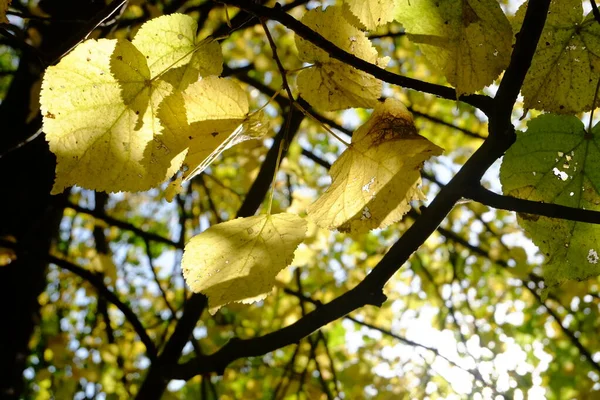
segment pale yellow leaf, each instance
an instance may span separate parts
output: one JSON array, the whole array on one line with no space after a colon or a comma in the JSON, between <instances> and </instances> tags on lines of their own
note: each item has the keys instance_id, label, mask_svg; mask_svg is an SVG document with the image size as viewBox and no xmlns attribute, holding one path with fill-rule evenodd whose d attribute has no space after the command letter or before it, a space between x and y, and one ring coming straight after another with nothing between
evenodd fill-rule
<instances>
[{"instance_id":1,"label":"pale yellow leaf","mask_svg":"<svg viewBox=\"0 0 600 400\"><path fill-rule=\"evenodd\" d=\"M199 40L196 35L197 29L197 23L192 17L182 14L172 14L153 19L144 24L137 33L133 40L134 46L146 57L150 73L152 78L170 68L184 67L180 72L179 78L183 81L185 86L198 80L198 76L219 75L222 71L223 58L219 44L215 41L208 39Z\"/></svg>"},{"instance_id":2,"label":"pale yellow leaf","mask_svg":"<svg viewBox=\"0 0 600 400\"><path fill-rule=\"evenodd\" d=\"M420 180L420 169L424 161L433 156L441 154L442 149L417 134L412 117L400 100L388 99L376 107L370 119L354 133L351 144L332 166L330 172L332 183L325 193L308 208L309 217L322 227L355 233L359 233L386 226L399 220L410 208L409 201L424 199L418 187Z\"/></svg>"},{"instance_id":3,"label":"pale yellow leaf","mask_svg":"<svg viewBox=\"0 0 600 400\"><path fill-rule=\"evenodd\" d=\"M301 60L313 64L313 67L303 70L298 74L297 83L300 94L314 107L324 110L336 110L354 107L362 107L371 108L377 104L377 100L381 95L382 86L381 82L372 76L347 65L332 58L326 52L296 35L296 44ZM378 58L378 53L364 33L347 20L341 7L337 6L331 6L324 10L320 7L309 11L302 17L302 22L342 49L366 61L382 67L387 66L388 58Z\"/></svg>"},{"instance_id":4,"label":"pale yellow leaf","mask_svg":"<svg viewBox=\"0 0 600 400\"><path fill-rule=\"evenodd\" d=\"M189 86L183 93L177 91L165 99L159 109L158 116L164 127L164 135L177 143L178 147L188 149L183 165L183 178L188 179L200 173L217 157L226 149L244 140L257 138L266 133L265 126L269 125L260 119L262 114L248 116L249 106L247 93L237 83L229 79L209 76Z\"/></svg>"},{"instance_id":5,"label":"pale yellow leaf","mask_svg":"<svg viewBox=\"0 0 600 400\"><path fill-rule=\"evenodd\" d=\"M349 9L368 30L372 30L393 20L395 14L396 0L344 0Z\"/></svg>"},{"instance_id":6,"label":"pale yellow leaf","mask_svg":"<svg viewBox=\"0 0 600 400\"><path fill-rule=\"evenodd\" d=\"M149 82L150 75L144 56L127 40L86 40L56 65L48 68L44 77L40 99L41 110L44 117L43 127L52 152L57 156L56 177L52 193L61 193L66 187L76 184L91 189L102 191L137 191L149 189L174 174L183 160L183 156L166 145L161 137L161 124L155 117L156 110L162 99L172 91L172 86L164 81Z\"/></svg>"},{"instance_id":7,"label":"pale yellow leaf","mask_svg":"<svg viewBox=\"0 0 600 400\"><path fill-rule=\"evenodd\" d=\"M183 176L181 175L176 178L176 179L169 183L169 184L165 190L165 198L168 202L172 202L172 201L175 197L176 196L182 192L183 188L182 189L182 184Z\"/></svg>"},{"instance_id":8,"label":"pale yellow leaf","mask_svg":"<svg viewBox=\"0 0 600 400\"><path fill-rule=\"evenodd\" d=\"M202 233L192 238L185 248L182 264L183 274L188 285L195 292L200 292L208 296L209 308L213 314L222 306L232 302L250 302L262 299L272 290L278 272L292 262L295 250L305 237L306 221L294 214L283 213L272 215L263 215L237 219L213 226Z\"/></svg>"},{"instance_id":9,"label":"pale yellow leaf","mask_svg":"<svg viewBox=\"0 0 600 400\"><path fill-rule=\"evenodd\" d=\"M418 44L424 55L444 74L448 81L456 88L457 96L467 93L472 93L492 83L506 67L510 60L512 40L513 38L510 23L496 0L398 0L397 11L397 19L405 28L410 40Z\"/></svg>"}]
</instances>

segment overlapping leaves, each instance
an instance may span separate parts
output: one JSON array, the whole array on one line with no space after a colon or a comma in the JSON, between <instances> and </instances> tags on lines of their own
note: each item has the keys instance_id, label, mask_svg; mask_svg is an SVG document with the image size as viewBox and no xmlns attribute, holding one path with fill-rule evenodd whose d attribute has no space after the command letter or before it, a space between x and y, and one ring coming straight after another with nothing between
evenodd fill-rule
<instances>
[{"instance_id":1,"label":"overlapping leaves","mask_svg":"<svg viewBox=\"0 0 600 400\"><path fill-rule=\"evenodd\" d=\"M209 40L196 40L196 22L189 16L174 14L149 21L140 30L132 43L126 40L90 40L81 44L55 66L48 68L44 77L40 101L44 122L44 130L52 152L57 156L56 178L52 193L57 193L74 184L100 191L137 191L149 189L175 174L185 161L187 171L197 171L199 165L219 148L221 152L232 131L240 133L236 128L248 118L248 102L242 89L234 83L218 77L198 81L203 76L219 74L223 68L219 43ZM210 115L203 120L190 118L186 111L194 107L203 107ZM234 92L239 104L233 104L225 98ZM204 98L193 98L198 91L203 91Z\"/></svg>"}]
</instances>

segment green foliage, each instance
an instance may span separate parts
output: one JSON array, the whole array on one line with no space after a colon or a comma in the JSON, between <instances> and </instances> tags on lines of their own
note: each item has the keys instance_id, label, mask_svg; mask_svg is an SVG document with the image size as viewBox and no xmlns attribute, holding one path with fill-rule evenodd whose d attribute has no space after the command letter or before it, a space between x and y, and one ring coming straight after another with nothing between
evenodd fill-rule
<instances>
[{"instance_id":1,"label":"green foliage","mask_svg":"<svg viewBox=\"0 0 600 400\"><path fill-rule=\"evenodd\" d=\"M600 186L600 175L597 167L600 163L600 149L597 134L600 130L597 124L590 132L586 131L581 121L577 117L546 114L529 121L528 130L517 135L517 141L505 155L500 174L504 192L515 197L591 210L600 210L600 195L597 190ZM544 266L544 277L550 286L557 285L567 279L582 280L600 274L598 250L600 252L600 232L596 225L585 223L525 214L520 214L519 223L549 259Z\"/></svg>"}]
</instances>

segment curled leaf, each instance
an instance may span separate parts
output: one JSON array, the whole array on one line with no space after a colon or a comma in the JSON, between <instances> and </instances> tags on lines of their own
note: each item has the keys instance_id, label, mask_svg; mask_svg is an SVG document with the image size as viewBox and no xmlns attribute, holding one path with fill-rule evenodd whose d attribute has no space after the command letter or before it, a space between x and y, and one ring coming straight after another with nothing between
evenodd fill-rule
<instances>
[{"instance_id":1,"label":"curled leaf","mask_svg":"<svg viewBox=\"0 0 600 400\"><path fill-rule=\"evenodd\" d=\"M420 169L424 161L432 156L441 154L442 149L417 134L412 117L406 108L399 100L387 99L376 107L370 119L354 133L351 144L331 167L332 184L327 190L308 210L309 217L322 227L355 233L365 232L372 229L384 227L401 219L410 208L409 201L423 199L423 195L418 187L420 183Z\"/></svg>"}]
</instances>

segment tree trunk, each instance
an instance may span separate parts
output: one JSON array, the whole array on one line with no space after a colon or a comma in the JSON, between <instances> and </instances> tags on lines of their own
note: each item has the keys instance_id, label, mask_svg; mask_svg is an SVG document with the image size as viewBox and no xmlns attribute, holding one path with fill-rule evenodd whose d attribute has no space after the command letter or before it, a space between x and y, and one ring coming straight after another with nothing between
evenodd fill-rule
<instances>
[{"instance_id":1,"label":"tree trunk","mask_svg":"<svg viewBox=\"0 0 600 400\"><path fill-rule=\"evenodd\" d=\"M62 214L62 204L64 196L49 196L54 177L55 159L42 135L18 148L13 148L35 133L41 125L40 115L28 124L26 119L30 113L30 98L38 95L31 90L41 77L46 63L56 60L64 49L65 43L71 43L74 37L82 28L81 24L60 22L59 20L87 20L105 6L103 2L91 0L42 0L39 5L56 20L43 21L36 26L43 40L37 53L22 46L18 69L6 96L0 105L0 120L3 126L0 138L0 163L2 195L0 209L0 237L15 240L23 251L18 251L16 260L7 266L0 267L0 313L3 323L0 332L0 399L19 398L23 390L23 373L29 353L29 339L39 319L39 305L37 299L45 287L46 255L57 232Z\"/></svg>"}]
</instances>

